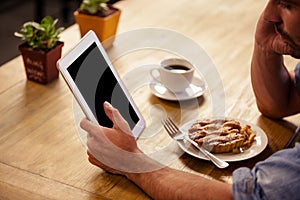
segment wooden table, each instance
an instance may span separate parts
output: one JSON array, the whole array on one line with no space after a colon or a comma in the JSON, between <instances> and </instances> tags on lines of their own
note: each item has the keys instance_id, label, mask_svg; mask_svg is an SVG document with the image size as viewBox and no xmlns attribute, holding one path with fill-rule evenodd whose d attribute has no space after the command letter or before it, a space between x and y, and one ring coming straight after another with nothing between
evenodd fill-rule
<instances>
[{"instance_id":1,"label":"wooden table","mask_svg":"<svg viewBox=\"0 0 300 200\"><path fill-rule=\"evenodd\" d=\"M149 154L163 150L167 146L177 147L164 131L159 122L162 116L169 115L175 119L178 124L184 123L191 119L213 115L213 110L225 105L226 114L235 117L246 120L259 126L264 130L268 137L269 141L267 148L256 157L242 161L230 163L230 167L225 169L218 169L211 163L185 154L169 163L171 167L228 182L231 182L231 173L240 166L251 167L257 162L266 158L273 153L283 148L300 122L300 114L277 121L261 116L257 109L251 86L249 73L251 57L253 46L253 38L256 22L264 6L264 1L253 1L249 0L241 1L227 0L196 1L182 0L177 2L164 0L155 2L147 0L124 0L116 4L122 11L118 32L123 33L144 28L155 27L164 30L174 31L185 36L203 48L212 61L219 75L219 82L211 87L203 96L195 100L180 103L163 100L154 96L147 85L140 85L139 78L147 75L142 75L135 80L130 78L124 82L140 86L131 91L133 97L146 120L147 126L142 136L138 141L142 149ZM85 148L79 136L78 123L80 119L74 115L77 110L73 105L74 101L70 91L62 78L48 85L42 85L26 80L21 56L19 56L0 67L0 190L0 199L144 199L150 199L145 193L125 178L106 173L88 163ZM156 63L166 55L154 49L145 49L132 52L112 61L122 77L128 78L131 72L151 63ZM61 39L66 42L62 53L66 52L80 39L78 25L74 25L64 31ZM212 103L211 94L222 83L224 90L224 99L218 104ZM297 61L287 57L286 62L290 69L293 69ZM207 80L214 77L208 72L203 76ZM112 55L113 50L119 48L116 42L112 50L107 51Z\"/></svg>"}]
</instances>

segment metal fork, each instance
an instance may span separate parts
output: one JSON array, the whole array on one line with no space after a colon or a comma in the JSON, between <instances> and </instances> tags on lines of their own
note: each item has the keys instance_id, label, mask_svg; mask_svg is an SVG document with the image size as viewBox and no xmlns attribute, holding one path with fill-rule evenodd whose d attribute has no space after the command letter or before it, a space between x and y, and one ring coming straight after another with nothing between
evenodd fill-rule
<instances>
[{"instance_id":1,"label":"metal fork","mask_svg":"<svg viewBox=\"0 0 300 200\"><path fill-rule=\"evenodd\" d=\"M200 146L194 141L188 137L188 135L183 133L177 126L170 117L167 117L167 118L161 121L164 127L167 132L174 140L179 141L185 140L193 145L204 155L218 167L221 168L225 168L229 166L230 165L226 162L217 157L202 147Z\"/></svg>"}]
</instances>

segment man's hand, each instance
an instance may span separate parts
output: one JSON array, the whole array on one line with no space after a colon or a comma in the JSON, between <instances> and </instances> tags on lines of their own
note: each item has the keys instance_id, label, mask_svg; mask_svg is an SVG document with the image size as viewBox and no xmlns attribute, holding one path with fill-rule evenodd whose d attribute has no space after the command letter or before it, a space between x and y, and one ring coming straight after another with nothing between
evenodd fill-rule
<instances>
[{"instance_id":1,"label":"man's hand","mask_svg":"<svg viewBox=\"0 0 300 200\"><path fill-rule=\"evenodd\" d=\"M280 23L270 22L272 21L267 21L265 11L261 16L257 24L255 36L256 43L257 43L264 51L272 53L271 52L281 55L290 55L297 58L300 57L300 47L296 45L282 29Z\"/></svg>"},{"instance_id":2,"label":"man's hand","mask_svg":"<svg viewBox=\"0 0 300 200\"><path fill-rule=\"evenodd\" d=\"M136 140L132 134L130 128L128 124L121 115L118 110L112 107L109 103L105 102L104 107L106 114L113 123L113 127L111 128L103 127L95 124L86 119L83 119L80 124L81 128L88 132L87 141L89 160L91 163L103 169L112 173L119 174L123 174L130 169L131 172L134 163L130 164L130 159L137 159L143 155L137 146Z\"/></svg>"}]
</instances>

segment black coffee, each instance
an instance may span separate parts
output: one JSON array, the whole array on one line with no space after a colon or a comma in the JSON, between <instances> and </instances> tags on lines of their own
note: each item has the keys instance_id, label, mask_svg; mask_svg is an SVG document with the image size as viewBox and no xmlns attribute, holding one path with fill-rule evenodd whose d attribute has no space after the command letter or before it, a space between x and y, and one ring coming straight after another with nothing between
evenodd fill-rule
<instances>
[{"instance_id":1,"label":"black coffee","mask_svg":"<svg viewBox=\"0 0 300 200\"><path fill-rule=\"evenodd\" d=\"M173 72L179 73L183 73L191 69L187 67L182 65L168 65L170 66L165 66L164 68L172 71Z\"/></svg>"}]
</instances>

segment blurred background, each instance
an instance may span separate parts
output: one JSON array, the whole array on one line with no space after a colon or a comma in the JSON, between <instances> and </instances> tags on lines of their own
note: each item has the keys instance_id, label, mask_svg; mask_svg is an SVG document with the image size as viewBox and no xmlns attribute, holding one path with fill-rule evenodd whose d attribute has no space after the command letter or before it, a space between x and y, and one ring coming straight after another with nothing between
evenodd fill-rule
<instances>
[{"instance_id":1,"label":"blurred background","mask_svg":"<svg viewBox=\"0 0 300 200\"><path fill-rule=\"evenodd\" d=\"M14 36L14 32L19 30L21 26L24 22L31 21L35 21L39 22L44 16L49 15L53 17L59 19L57 27L62 26L66 28L76 22L73 16L73 12L80 6L81 0L16 0L2 0L0 4L0 24L4 25L0 28L0 65L15 57L19 55L18 46L22 41L18 38Z\"/></svg>"}]
</instances>

